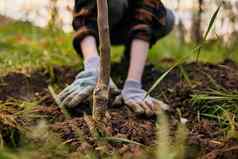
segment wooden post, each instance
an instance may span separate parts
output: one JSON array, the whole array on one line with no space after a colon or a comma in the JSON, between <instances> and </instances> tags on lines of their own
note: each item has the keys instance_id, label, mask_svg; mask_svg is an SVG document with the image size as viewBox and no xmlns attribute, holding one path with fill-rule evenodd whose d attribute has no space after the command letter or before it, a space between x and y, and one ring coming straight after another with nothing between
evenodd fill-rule
<instances>
[{"instance_id":1,"label":"wooden post","mask_svg":"<svg viewBox=\"0 0 238 159\"><path fill-rule=\"evenodd\" d=\"M95 87L93 98L93 117L95 121L100 123L103 119L107 108L109 96L109 89L110 69L110 45L111 47L110 38L109 28L108 15L108 5L107 0L97 0L98 18L98 27L100 46L100 73L96 88Z\"/></svg>"}]
</instances>

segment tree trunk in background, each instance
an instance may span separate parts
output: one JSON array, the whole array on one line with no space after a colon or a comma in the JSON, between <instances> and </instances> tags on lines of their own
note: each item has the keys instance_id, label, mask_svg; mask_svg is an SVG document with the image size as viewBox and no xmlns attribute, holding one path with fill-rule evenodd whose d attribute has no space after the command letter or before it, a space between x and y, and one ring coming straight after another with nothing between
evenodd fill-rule
<instances>
[{"instance_id":1,"label":"tree trunk in background","mask_svg":"<svg viewBox=\"0 0 238 159\"><path fill-rule=\"evenodd\" d=\"M198 6L197 10L193 15L192 24L191 37L192 35L191 39L195 42L198 43L202 41L202 20L203 8L204 0L198 0Z\"/></svg>"},{"instance_id":2,"label":"tree trunk in background","mask_svg":"<svg viewBox=\"0 0 238 159\"><path fill-rule=\"evenodd\" d=\"M229 20L229 26L231 30L231 34L227 36L228 35L223 36L226 38L223 38L224 44L226 44L225 46L229 47L230 49L230 50L226 52L228 52L227 57L230 57L235 52L237 43L238 41L238 37L237 22L237 15L238 15L236 11L237 11L238 7L238 2L233 3L228 1L223 1L223 9L225 17L224 20Z\"/></svg>"},{"instance_id":3,"label":"tree trunk in background","mask_svg":"<svg viewBox=\"0 0 238 159\"><path fill-rule=\"evenodd\" d=\"M0 26L5 25L9 23L14 21L14 20L8 17L7 17L0 15Z\"/></svg>"},{"instance_id":4,"label":"tree trunk in background","mask_svg":"<svg viewBox=\"0 0 238 159\"><path fill-rule=\"evenodd\" d=\"M184 25L180 16L178 20L179 21L177 27L177 38L179 41L180 45L183 45L185 42L185 31L186 33ZM177 0L177 4L176 11L178 12L180 9L180 0Z\"/></svg>"},{"instance_id":5,"label":"tree trunk in background","mask_svg":"<svg viewBox=\"0 0 238 159\"><path fill-rule=\"evenodd\" d=\"M94 92L93 101L93 117L96 122L101 123L105 115L105 112L107 108L109 96L109 89L110 69L110 37L109 32L108 11L108 7L107 0L97 0L98 14L98 29L99 33L100 49L100 73L96 88L95 88Z\"/></svg>"}]
</instances>

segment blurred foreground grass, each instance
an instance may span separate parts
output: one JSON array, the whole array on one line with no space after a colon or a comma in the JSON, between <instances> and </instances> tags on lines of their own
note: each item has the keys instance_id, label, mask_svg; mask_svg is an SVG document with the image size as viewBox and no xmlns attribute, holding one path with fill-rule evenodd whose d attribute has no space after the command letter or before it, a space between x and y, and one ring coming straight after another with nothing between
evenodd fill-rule
<instances>
[{"instance_id":1,"label":"blurred foreground grass","mask_svg":"<svg viewBox=\"0 0 238 159\"><path fill-rule=\"evenodd\" d=\"M81 67L82 60L80 58L75 52L73 48L71 43L72 39L72 34L68 33L65 33L60 30L52 30L45 28L34 27L30 23L26 22L12 22L5 25L0 26L0 73L6 73L10 71L15 71L21 69L32 69L42 67L48 67L54 65L65 65L75 67ZM188 61L194 61L196 56L192 50L197 45L191 44L187 44L181 45L178 41L174 34L170 34L170 35L162 40L153 47L150 52L149 57L150 61L157 66L164 66L163 59L175 62L180 58L185 56L189 56ZM210 42L204 46L199 59L204 62L208 62L213 63L220 62L226 58L231 58L236 61L238 61L237 48L230 49L223 47L218 39L217 41ZM119 61L121 56L123 52L123 47L112 47L112 61Z\"/></svg>"}]
</instances>

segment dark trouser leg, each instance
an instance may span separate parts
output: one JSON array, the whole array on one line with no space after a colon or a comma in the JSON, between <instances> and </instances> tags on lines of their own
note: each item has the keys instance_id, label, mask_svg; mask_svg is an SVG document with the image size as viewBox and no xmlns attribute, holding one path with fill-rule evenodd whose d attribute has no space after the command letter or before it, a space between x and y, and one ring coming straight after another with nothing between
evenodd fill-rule
<instances>
[{"instance_id":1,"label":"dark trouser leg","mask_svg":"<svg viewBox=\"0 0 238 159\"><path fill-rule=\"evenodd\" d=\"M156 42L157 41L161 39L170 33L173 29L175 21L175 16L173 12L169 9L166 9L166 16L165 25L160 27L156 27L152 28L153 33L154 31L154 36L153 39L154 37Z\"/></svg>"},{"instance_id":2,"label":"dark trouser leg","mask_svg":"<svg viewBox=\"0 0 238 159\"><path fill-rule=\"evenodd\" d=\"M73 27L75 32L74 35L73 41L73 45L78 54L81 55L81 51L80 44L81 40L90 35L95 37L98 44L98 40L97 19L97 13L96 0L75 0L74 14L73 21ZM116 28L118 27L118 23L123 19L128 6L128 0L110 0L109 3L109 21L110 29Z\"/></svg>"}]
</instances>

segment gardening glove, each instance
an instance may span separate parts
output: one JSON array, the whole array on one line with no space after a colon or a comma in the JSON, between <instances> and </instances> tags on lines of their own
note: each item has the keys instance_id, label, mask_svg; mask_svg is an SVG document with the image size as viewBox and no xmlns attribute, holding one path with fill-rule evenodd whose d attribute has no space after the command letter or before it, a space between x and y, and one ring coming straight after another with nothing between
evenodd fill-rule
<instances>
[{"instance_id":1,"label":"gardening glove","mask_svg":"<svg viewBox=\"0 0 238 159\"><path fill-rule=\"evenodd\" d=\"M92 70L88 71L85 70L77 75L75 81L70 85L63 90L58 96L59 102L60 100L62 104L70 108L72 108L83 102L83 101L88 99L93 93L94 89L95 89L97 80L98 74L96 70ZM118 94L119 90L112 80L110 80L110 90L112 94Z\"/></svg>"},{"instance_id":2,"label":"gardening glove","mask_svg":"<svg viewBox=\"0 0 238 159\"><path fill-rule=\"evenodd\" d=\"M149 96L145 97L147 93L146 91L142 89L141 83L139 81L127 80L121 93L123 99L125 104L129 107L136 113L139 115L141 114L145 114L147 116L151 116L156 114L156 113L159 109L168 110L169 108L169 106L161 101L158 100Z\"/></svg>"},{"instance_id":3,"label":"gardening glove","mask_svg":"<svg viewBox=\"0 0 238 159\"><path fill-rule=\"evenodd\" d=\"M72 108L76 106L81 103L93 94L94 89L95 89L98 76L97 65L98 67L99 61L100 60L91 59L91 61L87 61L87 63L85 63L85 70L78 74L76 77L74 82L63 90L58 96L58 98L62 105L64 105L67 107ZM115 94L119 92L119 90L112 80L110 80L110 90L112 94L115 93Z\"/></svg>"},{"instance_id":4,"label":"gardening glove","mask_svg":"<svg viewBox=\"0 0 238 159\"><path fill-rule=\"evenodd\" d=\"M62 105L64 105L68 107L74 107L83 102L83 100L87 99L93 92L94 89L96 85L97 77L97 72L96 70L92 70L88 71L85 70L77 75L75 81L70 85L63 90L58 96L58 98Z\"/></svg>"}]
</instances>

